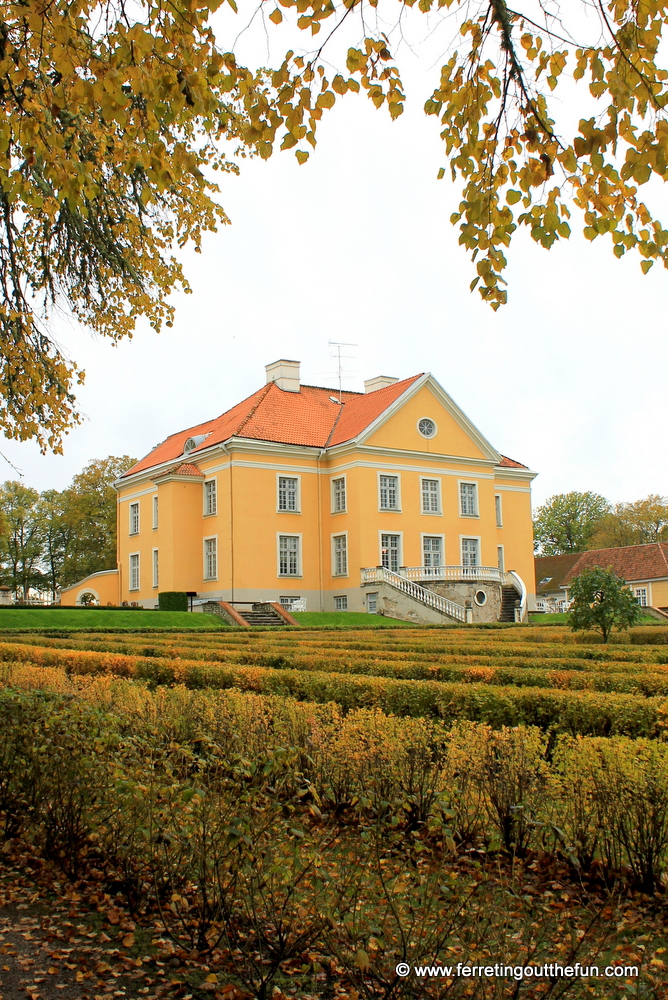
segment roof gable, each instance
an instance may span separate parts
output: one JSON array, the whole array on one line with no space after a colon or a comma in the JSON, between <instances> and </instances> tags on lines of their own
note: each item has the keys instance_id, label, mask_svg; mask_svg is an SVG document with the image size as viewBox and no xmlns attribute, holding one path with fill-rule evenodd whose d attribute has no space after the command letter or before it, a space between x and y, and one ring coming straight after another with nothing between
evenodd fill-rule
<instances>
[{"instance_id":1,"label":"roof gable","mask_svg":"<svg viewBox=\"0 0 668 1000\"><path fill-rule=\"evenodd\" d=\"M381 447L399 447L411 450L488 460L497 464L501 462L501 455L484 437L431 374L427 373L411 382L401 396L379 414L378 418L363 431L359 438L360 443ZM418 421L424 417L432 418L437 426L437 436L425 439L418 431Z\"/></svg>"}]
</instances>

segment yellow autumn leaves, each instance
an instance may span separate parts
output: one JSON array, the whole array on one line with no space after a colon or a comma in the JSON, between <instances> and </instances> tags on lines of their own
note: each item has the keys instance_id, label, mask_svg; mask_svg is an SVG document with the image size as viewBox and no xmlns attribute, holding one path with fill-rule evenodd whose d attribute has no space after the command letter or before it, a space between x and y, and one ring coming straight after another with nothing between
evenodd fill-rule
<instances>
[{"instance_id":1,"label":"yellow autumn leaves","mask_svg":"<svg viewBox=\"0 0 668 1000\"><path fill-rule=\"evenodd\" d=\"M581 38L577 15L586 2L571 5L557 24L546 4L544 27L507 7L505 0L405 0L395 5L392 0L268 0L259 8L269 30L293 28L295 44L276 69L241 66L225 38L215 36L211 20L221 0L182 0L175 6L144 0L130 9L115 1L3 0L0 4L0 336L0 426L5 434L59 450L64 432L77 420L74 388L84 375L55 345L48 320L54 308L63 307L95 333L115 340L131 335L142 316L157 330L172 321L171 290L188 285L172 250L191 242L198 250L203 233L228 222L211 171L235 171L244 155L271 156L274 149L291 150L302 164L316 145L318 122L349 92L364 92L374 105L399 118L406 103L391 30L408 8L429 17L448 11L440 78L424 109L437 119L449 173L461 188L461 203L451 218L477 269L473 284L494 309L505 301L506 250L520 225L544 248L569 237L577 208L588 240L608 234L617 257L635 249L645 270L668 259L668 232L639 198L638 189L652 178L665 178L668 167L668 71L657 62L668 12L658 0L636 5L617 0L598 6L592 39ZM566 78L595 108L573 128L560 130L553 94ZM331 38L350 14L358 25L337 56ZM256 7L241 5L240 26L252 16ZM315 51L308 46L324 26L327 30Z\"/></svg>"}]
</instances>

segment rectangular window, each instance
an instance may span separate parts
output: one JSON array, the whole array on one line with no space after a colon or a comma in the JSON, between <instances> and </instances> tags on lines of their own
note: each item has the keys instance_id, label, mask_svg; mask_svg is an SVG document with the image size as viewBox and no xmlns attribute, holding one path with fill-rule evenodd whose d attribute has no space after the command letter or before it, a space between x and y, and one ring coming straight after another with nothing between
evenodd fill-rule
<instances>
[{"instance_id":1,"label":"rectangular window","mask_svg":"<svg viewBox=\"0 0 668 1000\"><path fill-rule=\"evenodd\" d=\"M132 535L139 533L139 502L134 502L130 504L129 511L130 520L129 529L129 533Z\"/></svg>"},{"instance_id":2,"label":"rectangular window","mask_svg":"<svg viewBox=\"0 0 668 1000\"><path fill-rule=\"evenodd\" d=\"M443 565L443 540L441 536L423 536L423 567L439 567Z\"/></svg>"},{"instance_id":3,"label":"rectangular window","mask_svg":"<svg viewBox=\"0 0 668 1000\"><path fill-rule=\"evenodd\" d=\"M209 580L213 580L217 578L217 538L209 538L204 540L204 579Z\"/></svg>"},{"instance_id":4,"label":"rectangular window","mask_svg":"<svg viewBox=\"0 0 668 1000\"><path fill-rule=\"evenodd\" d=\"M341 477L332 480L332 513L346 512L346 482L345 477Z\"/></svg>"},{"instance_id":5,"label":"rectangular window","mask_svg":"<svg viewBox=\"0 0 668 1000\"><path fill-rule=\"evenodd\" d=\"M461 516L477 516L478 512L477 501L477 485L473 483L460 483L460 510Z\"/></svg>"},{"instance_id":6,"label":"rectangular window","mask_svg":"<svg viewBox=\"0 0 668 1000\"><path fill-rule=\"evenodd\" d=\"M367 612L371 614L376 614L377 612L378 592L372 593L367 593Z\"/></svg>"},{"instance_id":7,"label":"rectangular window","mask_svg":"<svg viewBox=\"0 0 668 1000\"><path fill-rule=\"evenodd\" d=\"M505 571L504 546L497 546L497 564L500 571L503 572Z\"/></svg>"},{"instance_id":8,"label":"rectangular window","mask_svg":"<svg viewBox=\"0 0 668 1000\"><path fill-rule=\"evenodd\" d=\"M495 501L496 523L497 527L502 527L503 523L502 516L502 499L500 495L495 495Z\"/></svg>"},{"instance_id":9,"label":"rectangular window","mask_svg":"<svg viewBox=\"0 0 668 1000\"><path fill-rule=\"evenodd\" d=\"M379 475L379 506L381 510L399 510L399 477L392 475Z\"/></svg>"},{"instance_id":10,"label":"rectangular window","mask_svg":"<svg viewBox=\"0 0 668 1000\"><path fill-rule=\"evenodd\" d=\"M348 607L347 594L342 596L337 596L334 598L335 608L336 611L347 611Z\"/></svg>"},{"instance_id":11,"label":"rectangular window","mask_svg":"<svg viewBox=\"0 0 668 1000\"><path fill-rule=\"evenodd\" d=\"M347 535L338 535L333 537L333 575L338 576L346 576L348 571L347 562Z\"/></svg>"},{"instance_id":12,"label":"rectangular window","mask_svg":"<svg viewBox=\"0 0 668 1000\"><path fill-rule=\"evenodd\" d=\"M300 540L298 536L284 535L279 535L279 576L298 576L300 572Z\"/></svg>"},{"instance_id":13,"label":"rectangular window","mask_svg":"<svg viewBox=\"0 0 668 1000\"><path fill-rule=\"evenodd\" d=\"M383 533L381 536L381 562L383 567L393 572L398 572L400 561L399 553L400 549L400 538L399 534L389 534Z\"/></svg>"},{"instance_id":14,"label":"rectangular window","mask_svg":"<svg viewBox=\"0 0 668 1000\"><path fill-rule=\"evenodd\" d=\"M153 570L153 587L157 588L159 584L158 561L158 550L159 549L155 548L152 550L153 560L152 566Z\"/></svg>"},{"instance_id":15,"label":"rectangular window","mask_svg":"<svg viewBox=\"0 0 668 1000\"><path fill-rule=\"evenodd\" d=\"M204 516L216 515L217 511L217 481L215 479L211 480L205 481L204 486Z\"/></svg>"},{"instance_id":16,"label":"rectangular window","mask_svg":"<svg viewBox=\"0 0 668 1000\"><path fill-rule=\"evenodd\" d=\"M278 511L298 511L298 479L295 477L288 477L278 476Z\"/></svg>"},{"instance_id":17,"label":"rectangular window","mask_svg":"<svg viewBox=\"0 0 668 1000\"><path fill-rule=\"evenodd\" d=\"M303 600L300 596L280 596L279 601L280 605L285 609L289 611L294 609L297 610L305 610L301 605Z\"/></svg>"},{"instance_id":18,"label":"rectangular window","mask_svg":"<svg viewBox=\"0 0 668 1000\"><path fill-rule=\"evenodd\" d=\"M422 510L422 514L440 513L440 482L436 479L423 479L421 480Z\"/></svg>"},{"instance_id":19,"label":"rectangular window","mask_svg":"<svg viewBox=\"0 0 668 1000\"><path fill-rule=\"evenodd\" d=\"M140 558L138 553L130 555L130 584L129 589L135 591L140 589L140 564L139 562Z\"/></svg>"},{"instance_id":20,"label":"rectangular window","mask_svg":"<svg viewBox=\"0 0 668 1000\"><path fill-rule=\"evenodd\" d=\"M462 562L463 566L479 566L479 540L475 538L462 538Z\"/></svg>"},{"instance_id":21,"label":"rectangular window","mask_svg":"<svg viewBox=\"0 0 668 1000\"><path fill-rule=\"evenodd\" d=\"M643 607L647 607L647 588L635 588L635 597L638 604Z\"/></svg>"},{"instance_id":22,"label":"rectangular window","mask_svg":"<svg viewBox=\"0 0 668 1000\"><path fill-rule=\"evenodd\" d=\"M152 510L153 515L152 524L153 529L158 529L158 497L157 495L153 497Z\"/></svg>"}]
</instances>

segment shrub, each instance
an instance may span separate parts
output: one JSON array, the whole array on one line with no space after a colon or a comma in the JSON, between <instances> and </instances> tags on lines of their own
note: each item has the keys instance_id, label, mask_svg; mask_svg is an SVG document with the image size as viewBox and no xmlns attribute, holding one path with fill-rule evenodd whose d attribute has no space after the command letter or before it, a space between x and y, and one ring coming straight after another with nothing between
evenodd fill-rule
<instances>
[{"instance_id":1,"label":"shrub","mask_svg":"<svg viewBox=\"0 0 668 1000\"><path fill-rule=\"evenodd\" d=\"M159 610L164 611L188 611L188 599L185 592L159 592L158 597L158 602Z\"/></svg>"}]
</instances>

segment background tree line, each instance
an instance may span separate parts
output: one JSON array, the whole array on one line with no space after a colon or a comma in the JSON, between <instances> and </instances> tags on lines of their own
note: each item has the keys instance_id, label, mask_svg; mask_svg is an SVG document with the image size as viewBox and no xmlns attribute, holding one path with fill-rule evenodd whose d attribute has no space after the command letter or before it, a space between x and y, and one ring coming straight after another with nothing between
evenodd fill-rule
<instances>
[{"instance_id":1,"label":"background tree line","mask_svg":"<svg viewBox=\"0 0 668 1000\"><path fill-rule=\"evenodd\" d=\"M116 567L116 493L112 483L137 461L127 455L91 461L72 481L71 485L63 491L47 490L41 493L19 481L11 480L0 485L0 581L11 588L17 600L26 599L31 589L49 592L53 600L57 599L58 591L95 571Z\"/></svg>"},{"instance_id":2,"label":"background tree line","mask_svg":"<svg viewBox=\"0 0 668 1000\"><path fill-rule=\"evenodd\" d=\"M572 492L551 496L536 512L534 523L535 548L540 555L552 555L596 549L668 541L668 497L652 494L638 501L613 504L595 492Z\"/></svg>"}]
</instances>

